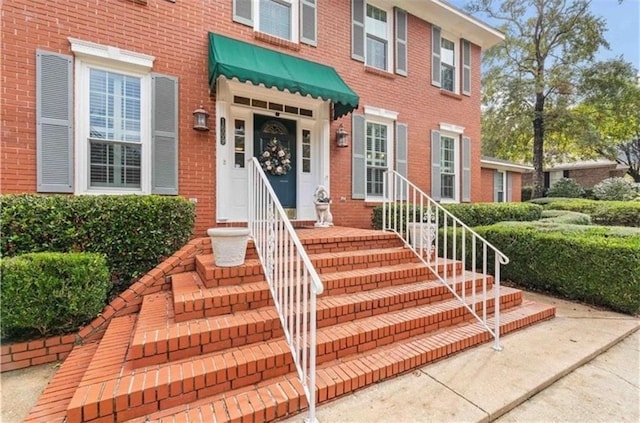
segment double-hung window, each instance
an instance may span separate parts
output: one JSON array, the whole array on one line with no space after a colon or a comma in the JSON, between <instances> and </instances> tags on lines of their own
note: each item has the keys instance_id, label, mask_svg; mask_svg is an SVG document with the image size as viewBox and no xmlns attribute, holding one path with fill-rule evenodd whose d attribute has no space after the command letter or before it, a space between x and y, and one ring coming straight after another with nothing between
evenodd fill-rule
<instances>
[{"instance_id":1,"label":"double-hung window","mask_svg":"<svg viewBox=\"0 0 640 423\"><path fill-rule=\"evenodd\" d=\"M458 201L458 194L457 190L458 182L458 163L457 158L458 154L457 137L441 134L440 139L440 167L441 189L440 196L442 200L453 201Z\"/></svg>"},{"instance_id":2,"label":"double-hung window","mask_svg":"<svg viewBox=\"0 0 640 423\"><path fill-rule=\"evenodd\" d=\"M367 196L379 197L383 196L384 172L389 168L389 149L388 126L384 124L372 122L367 122L366 127L366 182Z\"/></svg>"},{"instance_id":3,"label":"double-hung window","mask_svg":"<svg viewBox=\"0 0 640 423\"><path fill-rule=\"evenodd\" d=\"M384 70L388 70L389 46L389 33L388 16L386 11L367 3L366 8L365 28L366 32L366 59L365 63L369 66Z\"/></svg>"},{"instance_id":4,"label":"double-hung window","mask_svg":"<svg viewBox=\"0 0 640 423\"><path fill-rule=\"evenodd\" d=\"M456 92L456 76L455 43L445 38L441 38L441 88L451 92Z\"/></svg>"},{"instance_id":5,"label":"double-hung window","mask_svg":"<svg viewBox=\"0 0 640 423\"><path fill-rule=\"evenodd\" d=\"M87 76L89 80L89 114L84 118L89 120L87 141L89 145L89 188L124 188L142 190L142 159L143 151L142 126L148 124L141 118L142 90L143 79L139 76L134 76L96 68L89 68Z\"/></svg>"},{"instance_id":6,"label":"double-hung window","mask_svg":"<svg viewBox=\"0 0 640 423\"><path fill-rule=\"evenodd\" d=\"M301 42L312 45L316 45L317 33L316 23L317 19L317 0L233 0L233 21L250 26L257 32L266 34L296 43Z\"/></svg>"},{"instance_id":7,"label":"double-hung window","mask_svg":"<svg viewBox=\"0 0 640 423\"><path fill-rule=\"evenodd\" d=\"M494 173L494 202L506 202L506 197L505 193L506 189L506 172L504 171L496 170Z\"/></svg>"}]
</instances>

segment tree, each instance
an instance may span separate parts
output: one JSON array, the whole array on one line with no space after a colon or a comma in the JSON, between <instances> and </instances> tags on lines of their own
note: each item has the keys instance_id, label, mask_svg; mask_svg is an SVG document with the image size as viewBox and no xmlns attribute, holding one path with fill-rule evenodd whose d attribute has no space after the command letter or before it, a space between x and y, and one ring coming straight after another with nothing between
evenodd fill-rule
<instances>
[{"instance_id":1,"label":"tree","mask_svg":"<svg viewBox=\"0 0 640 423\"><path fill-rule=\"evenodd\" d=\"M489 150L493 147L511 144L510 149L521 150L528 149L534 166L534 197L542 197L544 185L545 144L552 147L548 152L560 154L572 141L563 129L567 121L572 118L571 110L576 94L575 87L579 80L581 68L593 61L594 55L600 47L609 47L604 37L605 21L589 13L590 0L473 0L466 8L472 13L484 15L494 22L498 22L505 35L505 41L487 50L483 59L483 64L486 70L483 80L483 102L487 127L483 132L483 141Z\"/></svg>"},{"instance_id":2,"label":"tree","mask_svg":"<svg viewBox=\"0 0 640 423\"><path fill-rule=\"evenodd\" d=\"M629 167L628 173L633 177L636 182L640 182L640 82L638 78L638 72L632 65L621 58L595 63L584 71L580 91L581 101L574 111L578 119L583 123L582 130L576 134L576 138L583 149L596 152L599 156L603 156ZM590 137L584 134L590 132Z\"/></svg>"}]
</instances>

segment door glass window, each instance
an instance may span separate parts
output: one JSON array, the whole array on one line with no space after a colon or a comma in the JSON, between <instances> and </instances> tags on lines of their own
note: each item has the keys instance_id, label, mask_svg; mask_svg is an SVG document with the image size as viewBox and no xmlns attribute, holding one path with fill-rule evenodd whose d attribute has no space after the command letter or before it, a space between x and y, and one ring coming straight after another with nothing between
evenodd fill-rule
<instances>
[{"instance_id":1,"label":"door glass window","mask_svg":"<svg viewBox=\"0 0 640 423\"><path fill-rule=\"evenodd\" d=\"M245 168L245 142L246 138L245 131L245 121L236 118L234 128L234 157L235 161L234 168Z\"/></svg>"},{"instance_id":2,"label":"door glass window","mask_svg":"<svg viewBox=\"0 0 640 423\"><path fill-rule=\"evenodd\" d=\"M311 173L311 136L309 130L302 130L302 173Z\"/></svg>"}]
</instances>

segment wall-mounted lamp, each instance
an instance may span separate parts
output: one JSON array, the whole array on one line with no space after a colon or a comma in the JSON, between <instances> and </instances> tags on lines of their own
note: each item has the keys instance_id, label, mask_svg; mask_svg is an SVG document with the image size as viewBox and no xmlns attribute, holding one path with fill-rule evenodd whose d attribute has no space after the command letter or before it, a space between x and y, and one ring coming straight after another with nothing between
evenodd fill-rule
<instances>
[{"instance_id":1,"label":"wall-mounted lamp","mask_svg":"<svg viewBox=\"0 0 640 423\"><path fill-rule=\"evenodd\" d=\"M348 139L349 135L347 131L344 129L343 124L340 124L337 130L336 135L336 141L337 147L348 147Z\"/></svg>"},{"instance_id":2,"label":"wall-mounted lamp","mask_svg":"<svg viewBox=\"0 0 640 423\"><path fill-rule=\"evenodd\" d=\"M201 104L200 107L193 112L194 120L194 124L193 129L200 131L209 131L207 120L208 120L209 114L206 110L204 110Z\"/></svg>"}]
</instances>

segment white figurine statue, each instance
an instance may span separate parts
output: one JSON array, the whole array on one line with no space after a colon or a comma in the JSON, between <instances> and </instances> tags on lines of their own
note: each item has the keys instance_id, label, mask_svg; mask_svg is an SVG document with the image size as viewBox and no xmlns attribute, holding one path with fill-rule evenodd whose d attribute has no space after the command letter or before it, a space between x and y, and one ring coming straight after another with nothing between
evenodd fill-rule
<instances>
[{"instance_id":1,"label":"white figurine statue","mask_svg":"<svg viewBox=\"0 0 640 423\"><path fill-rule=\"evenodd\" d=\"M330 211L330 207L331 201L327 191L324 186L320 185L316 188L314 195L314 203L316 208L317 220L315 224L316 227L328 227L333 225L333 219L332 215Z\"/></svg>"}]
</instances>

